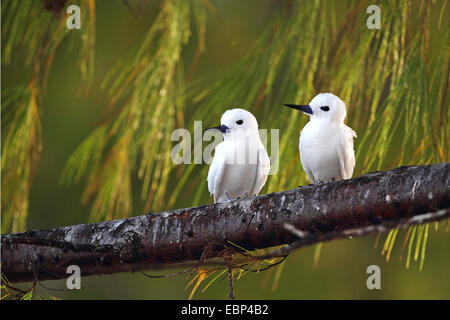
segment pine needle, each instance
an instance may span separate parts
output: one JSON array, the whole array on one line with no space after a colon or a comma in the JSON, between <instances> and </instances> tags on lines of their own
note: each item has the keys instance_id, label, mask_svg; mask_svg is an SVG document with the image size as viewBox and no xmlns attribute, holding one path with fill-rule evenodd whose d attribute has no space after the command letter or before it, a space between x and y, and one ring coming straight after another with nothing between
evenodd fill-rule
<instances>
[{"instance_id":1,"label":"pine needle","mask_svg":"<svg viewBox=\"0 0 450 320\"><path fill-rule=\"evenodd\" d=\"M313 259L313 268L317 268L319 263L319 260L323 244L324 243L320 242L315 247Z\"/></svg>"}]
</instances>

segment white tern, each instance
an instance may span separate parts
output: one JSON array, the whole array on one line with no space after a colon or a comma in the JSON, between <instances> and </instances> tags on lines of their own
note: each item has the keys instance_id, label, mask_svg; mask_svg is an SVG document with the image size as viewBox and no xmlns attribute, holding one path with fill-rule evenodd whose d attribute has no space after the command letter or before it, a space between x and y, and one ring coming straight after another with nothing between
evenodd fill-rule
<instances>
[{"instance_id":1,"label":"white tern","mask_svg":"<svg viewBox=\"0 0 450 320\"><path fill-rule=\"evenodd\" d=\"M223 135L224 141L218 144L215 148L215 154L210 166L207 179L209 192L213 194L215 202L229 201L233 199L253 196L258 194L265 184L270 167L270 160L266 150L260 139L257 120L251 113L243 109L235 108L226 111L221 118L221 125L210 129L219 130Z\"/></svg>"},{"instance_id":2,"label":"white tern","mask_svg":"<svg viewBox=\"0 0 450 320\"><path fill-rule=\"evenodd\" d=\"M313 183L320 183L352 178L355 163L355 158L353 146L353 137L356 137L356 132L343 123L346 116L346 107L344 102L340 98L333 94L329 93L321 93L312 99L309 105L300 105L286 104L284 105L301 111L310 116L310 120L304 127L300 134L299 145L301 163L309 179Z\"/></svg>"}]
</instances>

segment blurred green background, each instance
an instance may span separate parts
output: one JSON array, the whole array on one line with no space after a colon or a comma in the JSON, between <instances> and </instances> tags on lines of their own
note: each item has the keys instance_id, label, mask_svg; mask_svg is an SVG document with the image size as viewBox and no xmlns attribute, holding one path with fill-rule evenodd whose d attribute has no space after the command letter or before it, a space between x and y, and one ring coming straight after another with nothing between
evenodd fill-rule
<instances>
[{"instance_id":1,"label":"blurred green background","mask_svg":"<svg viewBox=\"0 0 450 320\"><path fill-rule=\"evenodd\" d=\"M371 98L356 95L342 85L329 82L336 74L326 74L325 80L320 80L321 63L334 63L331 53L336 30L330 32L320 50L311 52L309 58L328 56L328 62L316 62L313 78L304 81L312 84L302 88L301 93L289 92L283 101L271 91L258 100L258 93L252 101L241 100L238 93L225 101L199 98L205 84L218 83L216 87L208 87L206 95L219 91L227 84L218 80L226 70L231 70L253 51L262 35L273 26L289 27L290 18L275 20L274 15L289 17L289 10L312 14L307 8L295 9L296 1L259 0L198 1L206 14L204 47L197 64L190 73L190 67L195 59L199 36L192 19L192 38L183 46L181 59L188 95L182 108L174 111L183 113L183 120L172 125L176 128L183 123L191 130L194 120L203 120L202 113L209 115L203 126L216 124L225 110L236 105L247 106L259 116L261 128L281 128L280 137L289 153L280 159L280 177L270 177L264 192L279 191L307 183L298 158L298 134L306 120L280 107L284 103L306 103L319 92L334 91L348 103L348 123L358 132L355 150L361 154L355 175L378 169L385 170L404 164L422 164L448 161L448 67L450 5L438 0L429 6L427 56L444 51L444 64L439 68L444 90L436 94L432 80L434 62L427 63L429 75L424 91L430 89L423 100L435 95L440 106L424 106L433 109L428 116L439 118L435 126L438 147L421 143L422 139L411 136L407 153L398 158L380 150L379 163L363 165L364 154L372 152L372 143L362 146L370 113L387 121L384 108L366 109L360 106ZM84 206L80 201L86 183L62 185L61 176L69 158L85 139L101 124L118 116L108 107L112 93L100 86L107 75L145 36L163 7L163 1L100 1L95 2L95 72L85 78L79 68L80 45L77 41L83 34L84 30L71 30L56 48L45 92L40 105L42 151L29 192L29 206L25 229L44 229L105 219L92 218L91 202ZM419 271L419 262L413 262L409 269L405 269L405 256L400 260L404 231L401 232L388 264L380 253L386 235L382 235L378 248L374 248L375 237L334 241L323 245L318 266L313 267L314 247L303 249L288 258L276 287L274 281L276 268L260 273L249 274L235 282L235 297L241 299L450 299L450 276L449 233L444 231L448 222L441 222L437 232L431 224L423 271ZM44 297L50 295L66 299L186 299L191 291L185 287L189 281L185 276L165 279L149 279L138 273L82 278L83 290L66 292L51 291L38 287L38 292ZM208 165L197 165L187 176L184 168L172 168L169 164L169 174L162 204L145 205L145 198L139 198L143 182L131 173L132 210L127 215L138 215L147 212L211 203L205 182ZM15 46L10 63L2 63L2 101L5 88L11 88L28 81L33 64L26 65L27 45ZM421 117L408 121L407 114L395 115L406 118L390 123L392 139L387 139L375 129L370 133L379 145L385 144L388 151L402 148L403 137L408 131L408 123L419 123L421 127L412 127L420 134L427 133ZM365 23L367 3L355 11L355 3L344 1L314 1L315 19L324 18L333 10L331 26L346 22L338 20L353 10ZM227 280L222 278L202 293L202 283L194 298L207 299L227 299ZM382 274L382 290L368 290L366 286L366 267L372 264L380 265ZM293 55L281 67L273 81L273 91L283 95L283 77L293 77L288 63L303 58ZM379 106L398 106L395 101L408 98L389 97L389 88L379 85ZM381 64L391 64L402 70L409 60L408 49L400 50L400 58L405 57L404 65L400 67L388 58L397 40L393 39ZM367 32L380 32L357 27L352 39L341 38L342 43L349 42L348 47L357 46ZM180 178L184 176L196 183L183 185L173 202L166 206ZM402 40L413 42L417 30L409 26ZM47 287L65 288L65 280L44 282ZM414 15L420 16L418 3L405 2ZM12 33L2 34L2 56ZM382 3L382 26L389 19L402 19L401 15L384 16ZM250 77L260 73L251 70L270 67L261 63L248 72ZM6 130L2 119L2 166ZM8 12L4 12L6 2L2 0L2 30ZM319 34L311 34L311 43L322 41ZM352 116L352 108L364 110L358 116ZM5 174L2 168L2 193L9 187L3 183ZM377 84L360 83L362 87L376 88ZM294 51L301 39L293 38L292 44ZM423 101L418 98L408 102L408 106ZM251 79L242 80L244 89L246 84L251 87ZM65 19L47 12L50 19ZM288 84L296 88L302 80ZM162 123L167 120L164 113L158 121ZM129 158L140 157L132 150ZM419 58L424 56L419 46L417 50ZM163 140L170 141L170 135L164 134ZM116 104L127 105L126 98ZM83 91L89 79L89 91ZM426 151L414 153L421 146ZM426 80L413 75L418 82ZM325 31L314 27L316 33ZM335 76L345 80L341 73ZM395 83L390 77L386 83ZM36 14L35 19L45 19ZM190 192L183 195L185 187ZM31 285L22 284L21 289ZM362 92L358 86L354 91ZM158 274L163 271L148 272Z\"/></svg>"}]
</instances>

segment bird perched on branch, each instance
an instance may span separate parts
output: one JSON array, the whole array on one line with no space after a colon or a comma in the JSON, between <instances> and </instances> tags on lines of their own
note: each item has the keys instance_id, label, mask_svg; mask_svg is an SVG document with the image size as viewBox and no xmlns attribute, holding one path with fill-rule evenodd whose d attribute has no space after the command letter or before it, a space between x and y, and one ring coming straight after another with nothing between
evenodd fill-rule
<instances>
[{"instance_id":1,"label":"bird perched on branch","mask_svg":"<svg viewBox=\"0 0 450 320\"><path fill-rule=\"evenodd\" d=\"M224 141L219 144L215 147L215 154L210 166L207 179L209 192L214 195L214 201L218 202L257 195L263 187L266 181L270 168L270 160L266 150L260 139L257 120L251 113L243 109L236 108L228 110L221 116L221 125L205 130L219 130L223 135Z\"/></svg>"},{"instance_id":2,"label":"bird perched on branch","mask_svg":"<svg viewBox=\"0 0 450 320\"><path fill-rule=\"evenodd\" d=\"M346 107L344 102L338 97L330 93L321 93L312 99L309 105L303 105L285 104L285 106L299 110L308 115L310 119L301 132L299 141L300 157L301 163L309 179L313 183L318 183L342 180L351 178L352 176L355 164L355 158L353 146L353 139L357 134L349 127L344 124L344 120L346 116Z\"/></svg>"}]
</instances>

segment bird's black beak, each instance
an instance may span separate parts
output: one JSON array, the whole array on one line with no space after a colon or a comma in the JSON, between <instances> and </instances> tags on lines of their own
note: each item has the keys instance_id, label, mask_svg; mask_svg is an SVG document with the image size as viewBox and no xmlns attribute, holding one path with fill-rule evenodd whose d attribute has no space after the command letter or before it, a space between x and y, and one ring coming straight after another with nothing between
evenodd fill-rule
<instances>
[{"instance_id":1,"label":"bird's black beak","mask_svg":"<svg viewBox=\"0 0 450 320\"><path fill-rule=\"evenodd\" d=\"M224 125L219 125L221 126L218 126L210 128L205 129L205 131L214 129L218 130L222 133L226 133L229 132L230 129L228 127Z\"/></svg>"},{"instance_id":2,"label":"bird's black beak","mask_svg":"<svg viewBox=\"0 0 450 320\"><path fill-rule=\"evenodd\" d=\"M303 105L287 104L283 104L286 106L295 109L299 110L307 114L311 115L314 113L309 105Z\"/></svg>"}]
</instances>

